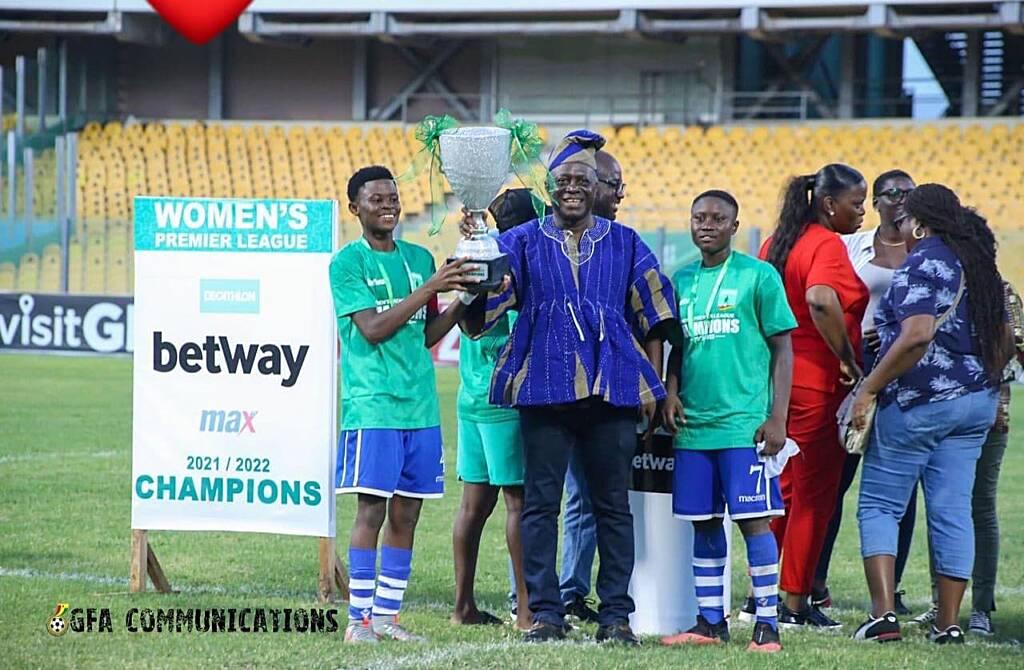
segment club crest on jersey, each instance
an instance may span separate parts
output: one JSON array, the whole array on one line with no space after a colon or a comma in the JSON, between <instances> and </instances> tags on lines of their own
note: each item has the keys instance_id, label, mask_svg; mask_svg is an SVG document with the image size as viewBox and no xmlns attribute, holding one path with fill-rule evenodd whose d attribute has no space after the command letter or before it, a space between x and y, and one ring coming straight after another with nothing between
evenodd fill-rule
<instances>
[{"instance_id":1,"label":"club crest on jersey","mask_svg":"<svg viewBox=\"0 0 1024 670\"><path fill-rule=\"evenodd\" d=\"M733 289L724 289L719 292L717 310L720 312L731 311L735 308L737 300L737 290Z\"/></svg>"}]
</instances>

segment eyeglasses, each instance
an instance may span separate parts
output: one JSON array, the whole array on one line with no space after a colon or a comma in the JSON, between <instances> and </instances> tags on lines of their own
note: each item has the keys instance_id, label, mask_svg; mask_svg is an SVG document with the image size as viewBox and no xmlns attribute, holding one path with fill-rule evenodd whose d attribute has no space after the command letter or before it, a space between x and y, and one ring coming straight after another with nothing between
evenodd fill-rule
<instances>
[{"instance_id":1,"label":"eyeglasses","mask_svg":"<svg viewBox=\"0 0 1024 670\"><path fill-rule=\"evenodd\" d=\"M604 179L599 179L598 181L609 186L614 189L617 196L622 197L625 195L626 185L624 182Z\"/></svg>"},{"instance_id":2,"label":"eyeglasses","mask_svg":"<svg viewBox=\"0 0 1024 670\"><path fill-rule=\"evenodd\" d=\"M894 187L883 191L879 195L886 197L886 199L893 203L900 203L904 201L907 194L915 189L901 189Z\"/></svg>"}]
</instances>

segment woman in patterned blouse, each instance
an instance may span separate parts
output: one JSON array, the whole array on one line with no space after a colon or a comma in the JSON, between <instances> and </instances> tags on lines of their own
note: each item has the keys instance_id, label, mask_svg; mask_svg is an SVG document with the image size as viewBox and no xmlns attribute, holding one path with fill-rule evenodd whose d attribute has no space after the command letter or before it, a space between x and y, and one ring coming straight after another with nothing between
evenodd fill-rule
<instances>
[{"instance_id":1,"label":"woman in patterned blouse","mask_svg":"<svg viewBox=\"0 0 1024 670\"><path fill-rule=\"evenodd\" d=\"M972 569L974 546L971 513L971 493L981 446L994 419L1000 374L1013 349L1004 311L1002 281L996 268L994 237L982 218L969 216L954 193L943 185L925 184L908 195L900 228L909 253L879 306L875 319L881 342L877 365L864 381L854 405L854 425L865 426L872 400L877 396L878 409L864 461L858 512L862 552L872 603L871 615L854 636L859 639L899 640L899 624L893 611L894 573L898 525L916 481L923 482L933 560L938 579L938 613L929 638L938 643L963 643L963 632L957 624L960 604Z\"/></svg>"}]
</instances>

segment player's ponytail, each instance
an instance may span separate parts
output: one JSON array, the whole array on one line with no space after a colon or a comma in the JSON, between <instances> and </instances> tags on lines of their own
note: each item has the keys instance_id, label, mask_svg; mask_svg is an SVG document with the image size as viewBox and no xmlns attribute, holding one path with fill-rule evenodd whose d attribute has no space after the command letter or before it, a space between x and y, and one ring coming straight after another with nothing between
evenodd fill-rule
<instances>
[{"instance_id":1,"label":"player's ponytail","mask_svg":"<svg viewBox=\"0 0 1024 670\"><path fill-rule=\"evenodd\" d=\"M784 277L784 270L790 252L806 226L813 219L814 213L812 206L815 174L792 177L787 184L783 194L780 215L771 242L767 257L768 262L776 268L780 275Z\"/></svg>"},{"instance_id":2,"label":"player's ponytail","mask_svg":"<svg viewBox=\"0 0 1024 670\"><path fill-rule=\"evenodd\" d=\"M783 193L781 210L768 252L767 259L784 278L784 270L789 254L808 224L818 220L818 209L825 197L838 198L843 192L864 182L864 178L859 171L847 165L837 163L824 166L814 174L791 177Z\"/></svg>"}]
</instances>

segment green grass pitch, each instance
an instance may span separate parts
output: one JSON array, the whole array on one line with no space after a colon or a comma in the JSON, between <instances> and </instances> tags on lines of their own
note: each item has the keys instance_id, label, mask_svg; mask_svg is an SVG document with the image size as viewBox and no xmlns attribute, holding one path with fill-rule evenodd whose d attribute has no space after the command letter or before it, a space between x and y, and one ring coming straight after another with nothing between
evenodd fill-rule
<instances>
[{"instance_id":1,"label":"green grass pitch","mask_svg":"<svg viewBox=\"0 0 1024 670\"><path fill-rule=\"evenodd\" d=\"M850 495L832 569L833 612L846 624L842 635L809 633L783 635L784 651L773 657L752 658L744 650L750 629L734 627L734 642L721 649L662 649L650 638L640 650L600 647L591 641L593 630L585 627L572 642L526 647L512 628L457 628L447 622L453 593L451 529L461 487L455 479L454 398L458 380L453 368L438 371L448 463L447 497L426 503L419 529L403 623L430 638L427 644L384 643L373 648L345 646L339 634L253 633L128 633L123 616L132 607L226 607L311 608L316 604L317 541L312 538L209 532L151 532L150 539L177 594L127 594L130 531L131 421L131 364L128 360L0 355L0 665L6 668L186 668L209 667L398 668L664 668L709 666L735 668L825 668L1024 667L1024 556L1024 391L1015 389L1011 438L1001 477L1000 512L1002 540L995 639L973 639L963 648L935 647L907 626L902 644L859 644L848 639L868 604L858 551L854 495ZM478 600L492 611L505 616L505 554L500 503L483 541L477 585ZM111 608L114 633L68 633L57 639L46 632L47 621L59 601L75 607ZM922 515L904 583L912 610L921 611L928 601L925 525ZM338 549L344 557L354 501L338 500ZM732 569L734 607L747 582L741 553Z\"/></svg>"}]
</instances>

